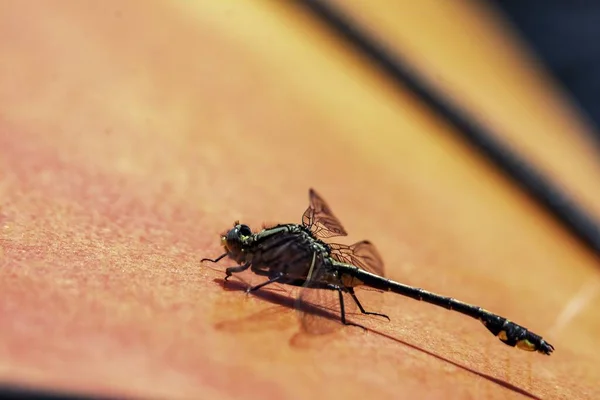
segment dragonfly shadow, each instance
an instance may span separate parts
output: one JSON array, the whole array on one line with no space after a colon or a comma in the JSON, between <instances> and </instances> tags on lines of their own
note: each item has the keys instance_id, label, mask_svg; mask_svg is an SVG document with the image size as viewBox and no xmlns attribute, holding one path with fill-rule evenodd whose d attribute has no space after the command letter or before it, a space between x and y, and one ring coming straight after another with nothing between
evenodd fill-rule
<instances>
[{"instance_id":1,"label":"dragonfly shadow","mask_svg":"<svg viewBox=\"0 0 600 400\"><path fill-rule=\"evenodd\" d=\"M540 400L542 399L529 392L510 383L481 372L475 370L424 349L417 346L394 337L382 332L371 329L368 330L373 333L402 344L413 349L421 352L442 361L468 372L478 376L507 389L536 400Z\"/></svg>"},{"instance_id":2,"label":"dragonfly shadow","mask_svg":"<svg viewBox=\"0 0 600 400\"><path fill-rule=\"evenodd\" d=\"M449 364L486 380L507 389L532 399L541 400L540 398L529 392L510 383L503 380L484 373L480 372L434 353L380 331L360 325L362 328L372 333L396 342L412 349L423 353L438 360ZM259 290L255 292L251 292L252 295L276 305L285 307L294 310L296 305L293 297L288 296L286 292L282 290L278 292L270 290ZM228 281L226 282L222 279L213 279L227 290L234 291L245 291L247 287L242 282L234 281ZM319 307L315 306L310 308L306 308L306 312L315 313L329 319L339 321L339 316ZM295 342L294 337L291 342Z\"/></svg>"},{"instance_id":3,"label":"dragonfly shadow","mask_svg":"<svg viewBox=\"0 0 600 400\"><path fill-rule=\"evenodd\" d=\"M289 292L283 289L274 289L278 286L272 285L276 287L264 289L249 293L255 296L278 306L282 306L290 310L296 311L296 301L294 297L289 296ZM332 321L339 321L339 315L324 308L314 305L305 304L303 307L304 310L312 314L321 316ZM220 279L214 279L213 281L223 287L227 291L244 291L247 289L248 285L241 281L236 281ZM266 314L275 314L275 309L270 309ZM258 314L252 314L248 319L252 318ZM261 314L265 314L263 311Z\"/></svg>"}]
</instances>

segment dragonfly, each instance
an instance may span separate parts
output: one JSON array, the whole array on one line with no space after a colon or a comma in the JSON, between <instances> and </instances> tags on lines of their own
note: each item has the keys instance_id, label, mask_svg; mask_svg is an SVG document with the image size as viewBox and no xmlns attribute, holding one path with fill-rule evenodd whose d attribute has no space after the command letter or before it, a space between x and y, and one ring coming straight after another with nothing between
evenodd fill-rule
<instances>
[{"instance_id":1,"label":"dragonfly","mask_svg":"<svg viewBox=\"0 0 600 400\"><path fill-rule=\"evenodd\" d=\"M347 232L320 195L312 187L309 191L309 206L303 214L301 224L289 223L267 227L256 233L249 226L235 221L233 227L220 235L221 244L225 252L215 259L205 258L201 260L216 263L227 257L238 264L225 269L225 282L233 275L250 269L254 274L269 278L259 284L248 287L247 292L252 292L275 283L300 287L296 300L296 307L300 312L302 325L307 331L316 330L316 322L325 317L314 312L314 306L325 305L330 298L338 302L339 320L344 325L361 326L346 319L347 298L354 302L362 314L377 316L390 320L387 315L366 310L356 295L355 289L362 287L382 292L390 292L451 310L478 320L495 336L506 345L527 351L550 355L554 350L554 346L526 328L507 319L477 306L419 288L393 281L384 277L384 262L373 244L366 240L350 245L328 242L329 238L347 236Z\"/></svg>"}]
</instances>

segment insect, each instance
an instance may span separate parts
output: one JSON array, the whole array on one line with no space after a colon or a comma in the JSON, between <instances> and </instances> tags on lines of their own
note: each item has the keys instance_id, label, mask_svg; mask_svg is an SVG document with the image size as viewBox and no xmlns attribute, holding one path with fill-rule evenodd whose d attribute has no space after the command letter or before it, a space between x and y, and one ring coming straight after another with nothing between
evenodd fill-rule
<instances>
[{"instance_id":1,"label":"insect","mask_svg":"<svg viewBox=\"0 0 600 400\"><path fill-rule=\"evenodd\" d=\"M227 256L239 265L225 269L226 280L234 274L250 269L254 274L268 277L266 281L248 288L248 292L257 290L273 283L301 286L296 302L304 327L310 330L316 320L315 313L307 311L311 303L326 302L324 293L328 293L338 302L341 324L361 326L346 320L345 297L349 297L363 314L378 316L389 319L386 315L365 310L355 293L355 288L367 287L380 291L392 292L464 314L480 321L494 335L507 345L528 351L535 351L549 355L555 348L540 336L509 320L479 307L448 297L393 281L383 277L383 262L374 245L368 241L361 241L352 245L328 243L324 239L348 234L325 202L314 190L309 189L310 204L302 216L302 224L281 224L253 233L249 226L235 222L233 228L221 234L221 244L226 252L215 259L201 259L216 263Z\"/></svg>"}]
</instances>

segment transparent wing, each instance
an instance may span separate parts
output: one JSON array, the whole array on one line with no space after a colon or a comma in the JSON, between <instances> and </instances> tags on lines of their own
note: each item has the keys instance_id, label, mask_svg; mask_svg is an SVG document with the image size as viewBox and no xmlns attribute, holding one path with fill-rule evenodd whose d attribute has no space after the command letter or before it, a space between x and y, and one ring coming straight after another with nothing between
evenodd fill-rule
<instances>
[{"instance_id":1,"label":"transparent wing","mask_svg":"<svg viewBox=\"0 0 600 400\"><path fill-rule=\"evenodd\" d=\"M307 283L301 288L296 301L296 307L299 312L302 331L312 335L322 335L332 333L338 330L344 326L341 321L341 317L342 311L340 301L340 292L336 290L328 289L319 285L317 281L312 281L312 283ZM343 292L341 295L343 300L346 319L348 321L362 323L368 321L373 316L363 315L360 311L356 303L349 293ZM361 290L362 297L361 301L368 311L380 311L381 296L372 296L366 297Z\"/></svg>"},{"instance_id":2,"label":"transparent wing","mask_svg":"<svg viewBox=\"0 0 600 400\"><path fill-rule=\"evenodd\" d=\"M349 246L342 244L330 243L331 255L335 260L348 264L354 265L369 272L376 274L380 276L384 276L384 264L382 259L375 247L372 243L366 240L364 240Z\"/></svg>"},{"instance_id":3,"label":"transparent wing","mask_svg":"<svg viewBox=\"0 0 600 400\"><path fill-rule=\"evenodd\" d=\"M327 283L335 280L333 274L323 263L317 260L312 265L307 279L301 288L296 301L296 309L298 310L303 331L310 334L319 335L330 333L341 328L341 312L339 292ZM353 301L344 299L346 317L356 313L357 308Z\"/></svg>"},{"instance_id":4,"label":"transparent wing","mask_svg":"<svg viewBox=\"0 0 600 400\"><path fill-rule=\"evenodd\" d=\"M328 206L322 198L311 188L309 191L309 206L303 215L302 220L303 224L311 230L317 237L326 238L338 236L346 236L347 233L338 219L333 214Z\"/></svg>"},{"instance_id":5,"label":"transparent wing","mask_svg":"<svg viewBox=\"0 0 600 400\"><path fill-rule=\"evenodd\" d=\"M341 328L340 315L339 296L337 291L319 288L308 285L301 289L296 301L296 307L300 314L300 319L302 330L307 333L317 335L331 333Z\"/></svg>"}]
</instances>

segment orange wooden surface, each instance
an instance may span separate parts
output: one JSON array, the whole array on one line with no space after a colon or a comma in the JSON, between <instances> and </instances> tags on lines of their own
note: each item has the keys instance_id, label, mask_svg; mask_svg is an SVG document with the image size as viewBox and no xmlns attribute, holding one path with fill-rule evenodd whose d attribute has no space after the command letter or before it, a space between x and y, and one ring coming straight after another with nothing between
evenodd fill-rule
<instances>
[{"instance_id":1,"label":"orange wooden surface","mask_svg":"<svg viewBox=\"0 0 600 400\"><path fill-rule=\"evenodd\" d=\"M397 91L299 9L275 1L123 2L63 2L7 1L0 3L0 247L0 381L107 394L180 398L362 398L369 396L380 398L591 398L598 397L600 300L593 288L600 279L597 259L454 135L411 96ZM246 297L242 291L222 289L223 274L199 263L201 257L219 255L218 235L237 218L258 228L263 221L298 222L307 204L307 188L314 187L322 194L350 233L349 241L370 238L384 255L388 277L472 302L519 322L546 337L558 349L550 358L505 347L476 321L408 299L386 295L383 309L393 320L389 323L372 322L368 334L349 327L326 339L305 338L284 294ZM593 295L565 325L558 317L586 286Z\"/></svg>"}]
</instances>

